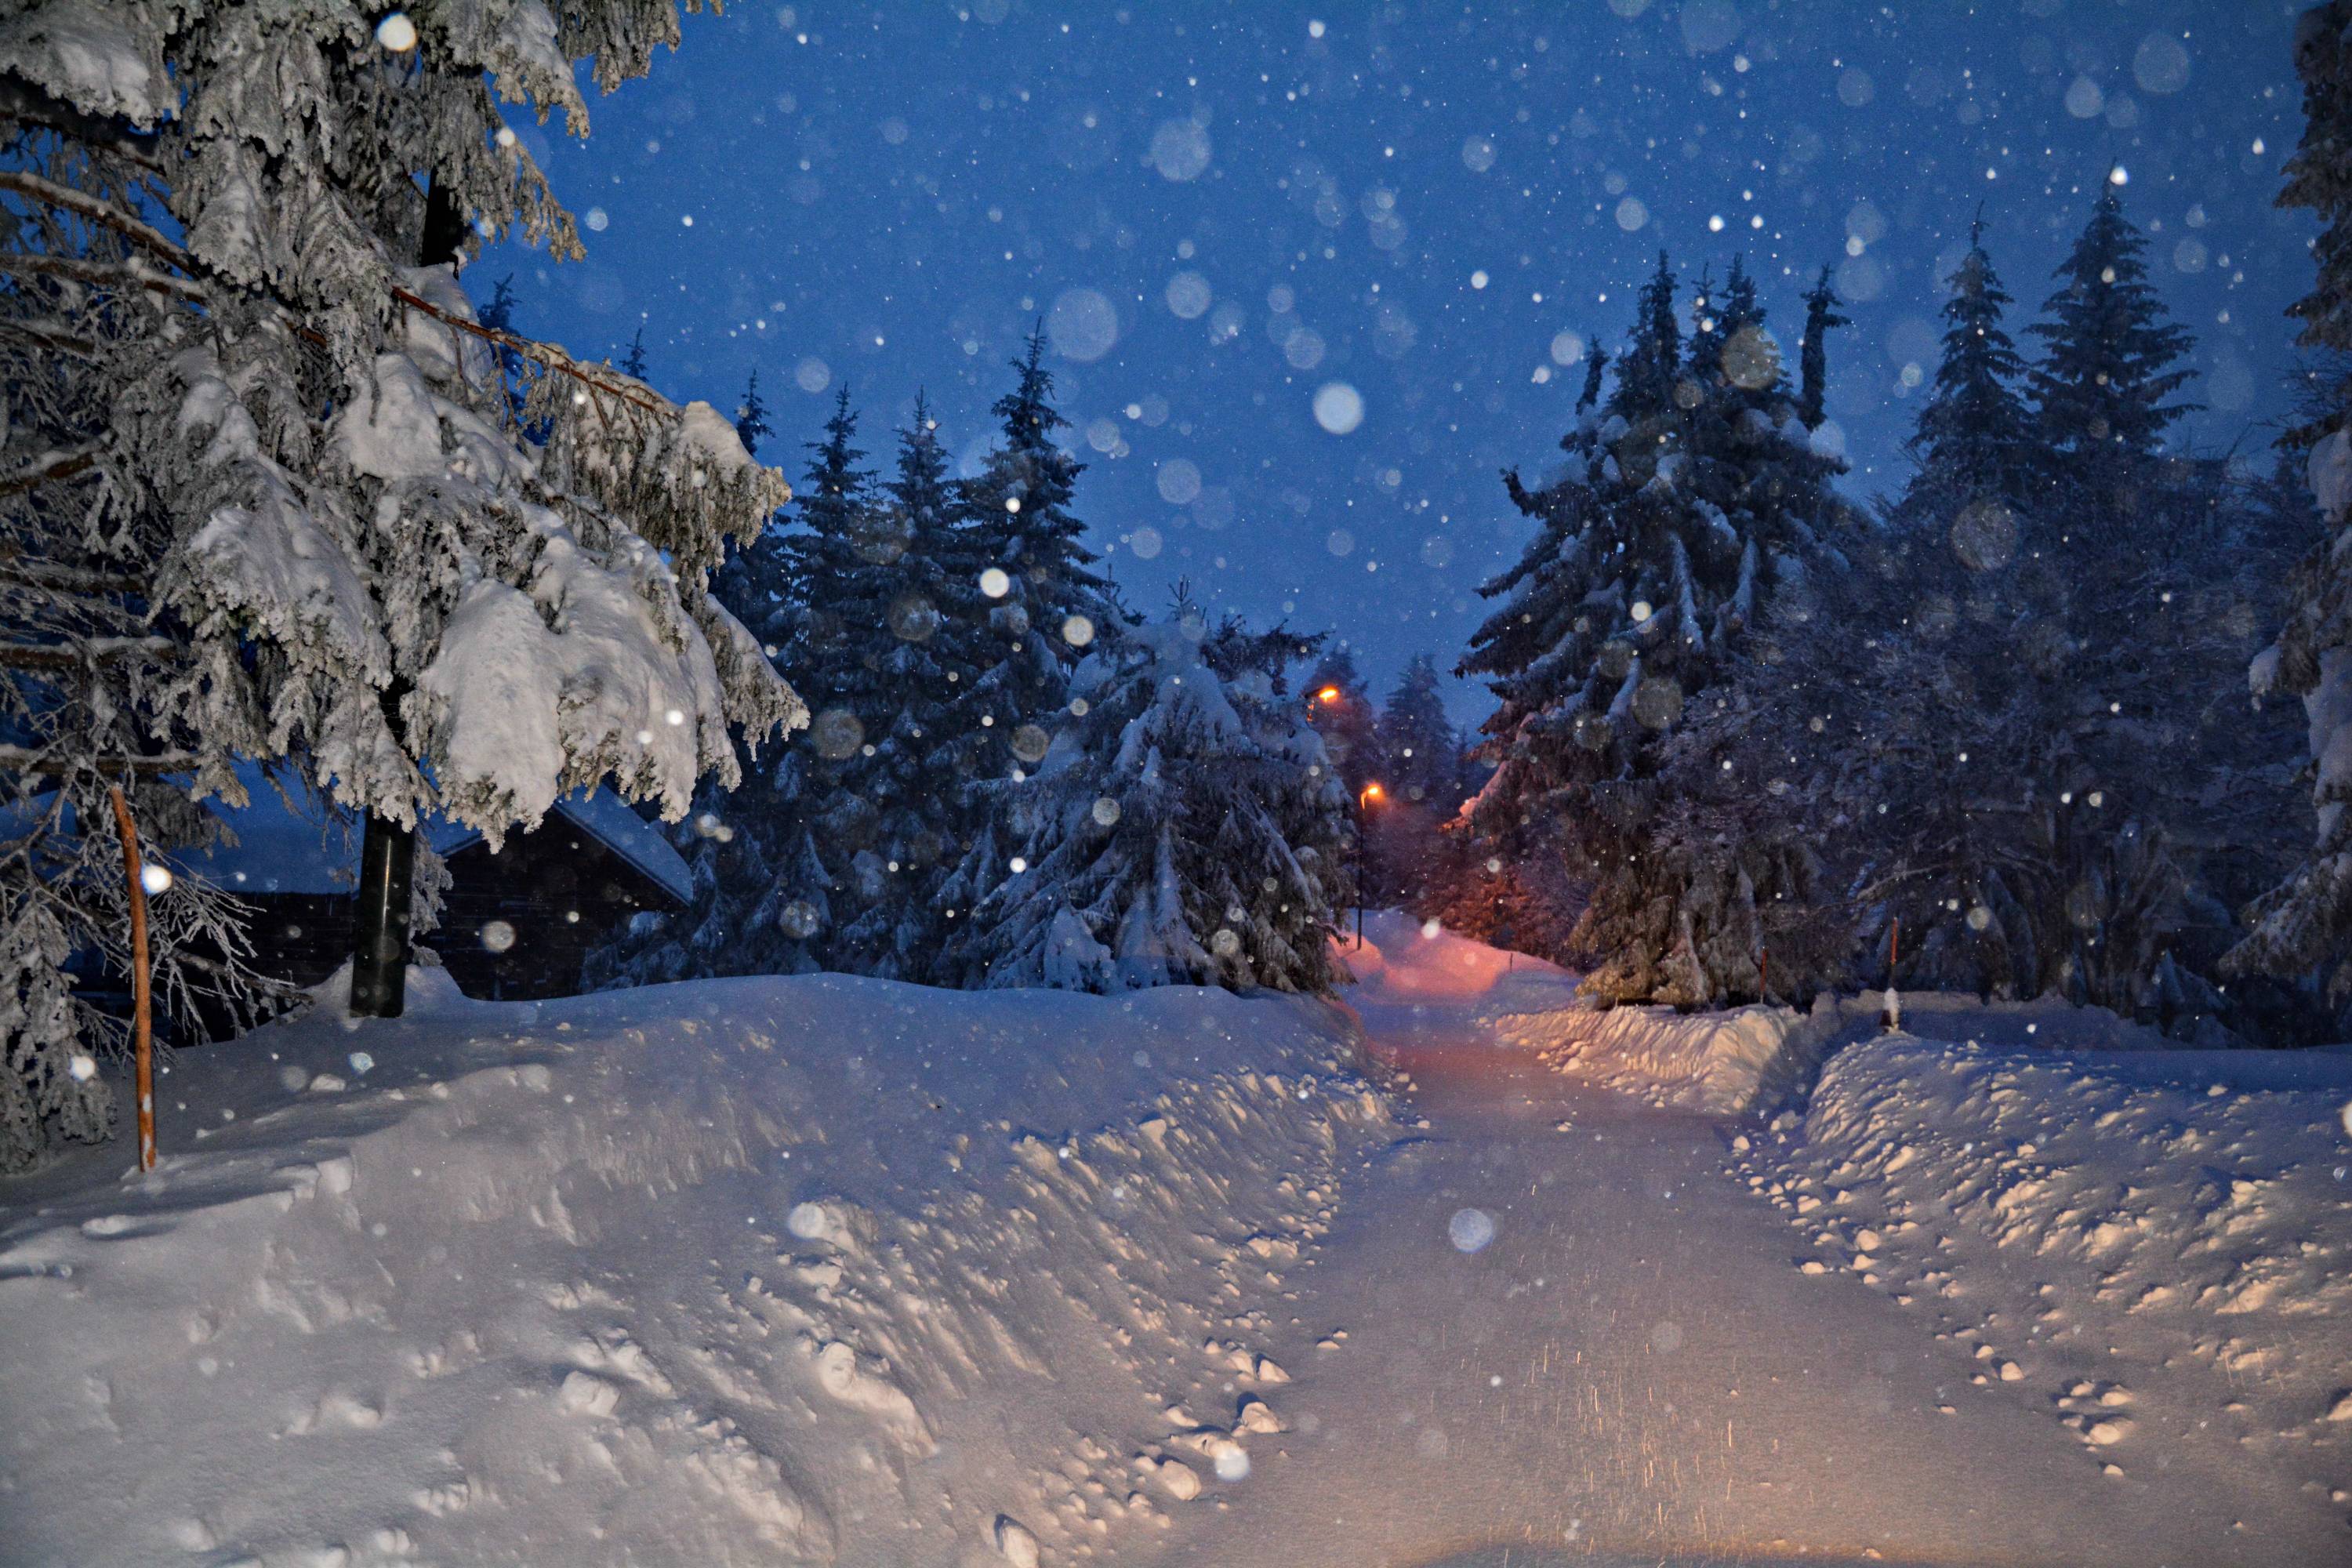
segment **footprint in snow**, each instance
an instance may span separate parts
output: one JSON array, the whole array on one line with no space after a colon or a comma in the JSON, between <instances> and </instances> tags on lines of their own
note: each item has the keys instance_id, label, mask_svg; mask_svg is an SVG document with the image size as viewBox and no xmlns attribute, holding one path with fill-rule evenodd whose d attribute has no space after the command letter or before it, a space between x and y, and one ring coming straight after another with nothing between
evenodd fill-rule
<instances>
[{"instance_id":1,"label":"footprint in snow","mask_svg":"<svg viewBox=\"0 0 2352 1568\"><path fill-rule=\"evenodd\" d=\"M304 1436L337 1429L371 1430L382 1425L384 1417L382 1409L343 1390L332 1388L321 1396L312 1410L299 1416L286 1429L286 1436Z\"/></svg>"},{"instance_id":2,"label":"footprint in snow","mask_svg":"<svg viewBox=\"0 0 2352 1568\"><path fill-rule=\"evenodd\" d=\"M993 1544L998 1553L1016 1568L1039 1568L1040 1550L1035 1535L1024 1525L1008 1515L999 1515L994 1521L992 1533Z\"/></svg>"}]
</instances>

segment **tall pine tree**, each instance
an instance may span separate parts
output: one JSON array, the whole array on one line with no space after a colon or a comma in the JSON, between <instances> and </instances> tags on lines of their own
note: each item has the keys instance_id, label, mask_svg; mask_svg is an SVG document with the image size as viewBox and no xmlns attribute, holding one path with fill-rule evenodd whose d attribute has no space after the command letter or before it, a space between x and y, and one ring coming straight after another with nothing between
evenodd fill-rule
<instances>
[{"instance_id":1,"label":"tall pine tree","mask_svg":"<svg viewBox=\"0 0 2352 1568\"><path fill-rule=\"evenodd\" d=\"M2011 301L1983 244L1981 218L1971 225L1969 247L1950 277L1940 360L1907 449L1919 467L1904 495L1905 510L1948 527L1969 504L1983 502L2015 509L2026 497L2034 432L2027 407L2017 389L2027 370L2002 322Z\"/></svg>"},{"instance_id":2,"label":"tall pine tree","mask_svg":"<svg viewBox=\"0 0 2352 1568\"><path fill-rule=\"evenodd\" d=\"M1084 468L1054 439L1068 423L1053 405L1053 375L1043 363L1046 341L1041 325L1029 336L1014 388L993 405L1002 432L982 472L962 484L961 542L979 570L976 580L987 605L982 670L961 697L950 725L958 744L956 771L970 782L972 838L957 872L941 889L945 916L962 919L1006 874L1003 847L1019 784L1043 759L1067 714L1069 676L1096 637L1113 628L1121 619L1105 581L1092 570L1100 558L1084 541L1085 526L1070 510L1076 479Z\"/></svg>"},{"instance_id":3,"label":"tall pine tree","mask_svg":"<svg viewBox=\"0 0 2352 1568\"><path fill-rule=\"evenodd\" d=\"M1801 847L1778 838L1727 870L1711 841L1675 854L1653 853L1656 820L1689 785L1675 773L1701 760L1666 743L1694 704L1728 704L1713 688L1727 676L1760 615L1782 599L1787 616L1811 615L1811 575L1838 561L1831 542L1849 530L1828 485L1843 466L1813 449L1745 267L1735 267L1720 296L1702 295L1692 352L1685 356L1672 267L1663 258L1637 304L1637 322L1611 393L1566 440L1570 469L1538 492L1507 474L1507 491L1541 531L1519 563L1482 591L1506 602L1476 632L1464 671L1488 675L1500 704L1481 751L1498 769L1475 806L1474 822L1492 858L1559 853L1592 891L1564 956L1600 961L1590 984L1604 1000L1654 999L1699 1004L1754 989L1759 905L1811 892Z\"/></svg>"},{"instance_id":4,"label":"tall pine tree","mask_svg":"<svg viewBox=\"0 0 2352 1568\"><path fill-rule=\"evenodd\" d=\"M2168 401L2192 376L2179 365L2192 343L2186 331L2172 322L2147 275L2144 235L2123 216L2120 186L2111 179L2102 190L2091 218L2055 274L2061 285L2044 303L2045 317L2030 329L2044 344L2043 357L2029 372L2040 439L2052 460L2090 485L2118 484L2120 471L2141 467L2157 455L2168 428L2196 405ZM2117 504L2110 493L2098 498L2105 504Z\"/></svg>"}]
</instances>

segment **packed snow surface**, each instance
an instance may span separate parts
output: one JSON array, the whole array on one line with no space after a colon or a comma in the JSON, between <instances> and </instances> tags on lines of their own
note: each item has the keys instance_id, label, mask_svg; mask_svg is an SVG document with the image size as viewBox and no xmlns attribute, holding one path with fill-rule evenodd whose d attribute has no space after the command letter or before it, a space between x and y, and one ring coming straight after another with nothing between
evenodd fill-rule
<instances>
[{"instance_id":1,"label":"packed snow surface","mask_svg":"<svg viewBox=\"0 0 2352 1568\"><path fill-rule=\"evenodd\" d=\"M1165 1529L1171 1510L1245 1474L1281 1418L1283 1367L1263 1349L1288 1274L1330 1225L1351 1156L1387 1137L1386 1101L1349 1071L1350 1030L1328 1005L1171 989L1115 1000L1044 993L960 994L837 976L707 983L535 1005L468 1003L417 970L407 1019L352 1027L333 1010L173 1059L160 1092L164 1162L142 1178L122 1142L0 1189L0 1558L13 1563L958 1563L1114 1555Z\"/></svg>"}]
</instances>

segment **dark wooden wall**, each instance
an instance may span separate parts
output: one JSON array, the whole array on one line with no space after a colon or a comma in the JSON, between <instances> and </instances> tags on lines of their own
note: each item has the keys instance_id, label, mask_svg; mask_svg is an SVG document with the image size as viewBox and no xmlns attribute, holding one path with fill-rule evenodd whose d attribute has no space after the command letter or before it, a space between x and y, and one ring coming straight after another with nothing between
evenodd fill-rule
<instances>
[{"instance_id":1,"label":"dark wooden wall","mask_svg":"<svg viewBox=\"0 0 2352 1568\"><path fill-rule=\"evenodd\" d=\"M424 940L437 951L462 992L478 999L524 999L575 994L584 956L640 910L671 910L678 906L667 890L602 844L560 817L551 816L538 832L510 837L500 853L492 855L484 842L470 845L447 858L454 882L445 900L441 928ZM492 942L494 923L502 922L513 940L501 951Z\"/></svg>"}]
</instances>

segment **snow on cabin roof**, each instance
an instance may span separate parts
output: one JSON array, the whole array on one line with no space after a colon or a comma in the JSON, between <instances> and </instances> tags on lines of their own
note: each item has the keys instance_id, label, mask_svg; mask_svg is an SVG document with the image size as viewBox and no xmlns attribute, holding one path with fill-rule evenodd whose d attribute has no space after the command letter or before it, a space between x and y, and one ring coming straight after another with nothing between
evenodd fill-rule
<instances>
[{"instance_id":1,"label":"snow on cabin roof","mask_svg":"<svg viewBox=\"0 0 2352 1568\"><path fill-rule=\"evenodd\" d=\"M239 763L237 772L251 804L235 808L215 799L204 804L237 836L238 843L173 857L184 870L238 892L319 894L347 893L356 889L361 835L358 823L298 781L279 773L284 794L257 763ZM682 901L691 900L692 873L665 836L609 791L581 792L556 801L553 812ZM446 857L481 839L478 832L445 818L427 818L422 834L436 853Z\"/></svg>"},{"instance_id":2,"label":"snow on cabin roof","mask_svg":"<svg viewBox=\"0 0 2352 1568\"><path fill-rule=\"evenodd\" d=\"M552 811L662 887L682 903L692 900L692 873L685 861L659 830L640 817L611 791L597 790L570 795L554 802ZM481 833L460 825L437 818L427 833L435 851L446 858L481 840Z\"/></svg>"}]
</instances>

